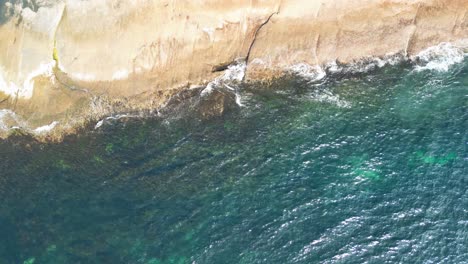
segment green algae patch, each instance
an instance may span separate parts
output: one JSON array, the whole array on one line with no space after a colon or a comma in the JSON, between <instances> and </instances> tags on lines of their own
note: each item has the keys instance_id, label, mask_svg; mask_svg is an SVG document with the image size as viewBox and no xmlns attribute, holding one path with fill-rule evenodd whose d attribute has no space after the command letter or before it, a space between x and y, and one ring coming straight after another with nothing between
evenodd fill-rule
<instances>
[{"instance_id":1,"label":"green algae patch","mask_svg":"<svg viewBox=\"0 0 468 264\"><path fill-rule=\"evenodd\" d=\"M100 157L95 155L93 158L93 160L97 163L101 164L105 163L103 159Z\"/></svg>"},{"instance_id":2,"label":"green algae patch","mask_svg":"<svg viewBox=\"0 0 468 264\"><path fill-rule=\"evenodd\" d=\"M371 180L380 180L381 178L381 177L376 171L370 170L361 169L357 169L353 171L353 174L359 177L360 177Z\"/></svg>"},{"instance_id":3,"label":"green algae patch","mask_svg":"<svg viewBox=\"0 0 468 264\"><path fill-rule=\"evenodd\" d=\"M184 236L184 240L186 241L190 241L192 240L195 233L196 232L192 230L192 231L187 232Z\"/></svg>"},{"instance_id":4,"label":"green algae patch","mask_svg":"<svg viewBox=\"0 0 468 264\"><path fill-rule=\"evenodd\" d=\"M57 247L56 245L52 245L50 246L46 249L47 253L52 253L56 252L57 248Z\"/></svg>"},{"instance_id":5,"label":"green algae patch","mask_svg":"<svg viewBox=\"0 0 468 264\"><path fill-rule=\"evenodd\" d=\"M456 153L452 152L448 154L439 158L437 161L438 164L443 165L444 165L456 159L457 157Z\"/></svg>"},{"instance_id":6,"label":"green algae patch","mask_svg":"<svg viewBox=\"0 0 468 264\"><path fill-rule=\"evenodd\" d=\"M107 145L106 143L105 150L108 154L111 154L113 152L114 148L114 144L110 143L108 143Z\"/></svg>"},{"instance_id":7,"label":"green algae patch","mask_svg":"<svg viewBox=\"0 0 468 264\"><path fill-rule=\"evenodd\" d=\"M422 151L417 151L415 154L416 159L421 162L425 164L436 165L445 165L450 162L456 160L457 156L455 152L451 152L446 155L442 156L438 156L432 155L425 153Z\"/></svg>"},{"instance_id":8,"label":"green algae patch","mask_svg":"<svg viewBox=\"0 0 468 264\"><path fill-rule=\"evenodd\" d=\"M159 260L155 258L151 258L153 259L148 260L147 264L160 264L163 263Z\"/></svg>"},{"instance_id":9,"label":"green algae patch","mask_svg":"<svg viewBox=\"0 0 468 264\"><path fill-rule=\"evenodd\" d=\"M34 258L36 257L32 257L28 259L23 262L23 264L34 264L36 259Z\"/></svg>"},{"instance_id":10,"label":"green algae patch","mask_svg":"<svg viewBox=\"0 0 468 264\"><path fill-rule=\"evenodd\" d=\"M139 240L136 240L132 247L130 249L130 254L136 256L136 255L140 255L143 251L144 253L144 245L142 241L138 239Z\"/></svg>"},{"instance_id":11,"label":"green algae patch","mask_svg":"<svg viewBox=\"0 0 468 264\"><path fill-rule=\"evenodd\" d=\"M366 89L357 86L345 88L354 96L335 94L352 102L353 107L341 110L324 103L310 102L309 91L288 92L270 95L273 108L264 107L264 101L271 100L252 91L245 95L246 106L219 119L201 121L184 117L167 119L155 117L110 122L102 131L91 130L81 135L66 136L63 144L28 143L28 148L20 149L17 142L12 140L1 142L2 164L1 172L2 212L0 219L0 235L5 241L0 247L0 261L23 264L29 257L35 256L33 264L104 263L164 264L173 263L286 263L290 262L317 263L332 261L334 255L320 253L346 244L351 236L355 244L369 245L369 238L394 228L402 228L400 235L410 237L423 218L436 218L441 221L457 223L465 221L463 213L443 213L448 201L455 212L463 212L464 172L465 137L463 107L457 96L448 95L455 102L444 111L434 112L431 119L416 119L413 124L400 118L394 104L397 89L371 88L374 77L368 78L352 77L358 83L366 78ZM407 258L409 263L461 253L457 247L441 247L436 242L435 248ZM432 230L435 236L457 242L457 225L436 225ZM363 257L359 253L345 257L348 262L359 262ZM386 252L387 243L375 245L374 252ZM432 207L429 215L425 212L426 204ZM238 89L243 97L246 90Z\"/></svg>"},{"instance_id":12,"label":"green algae patch","mask_svg":"<svg viewBox=\"0 0 468 264\"><path fill-rule=\"evenodd\" d=\"M68 164L65 160L61 159L62 160L58 160L55 164L56 167L60 169L65 170L71 169L71 165Z\"/></svg>"},{"instance_id":13,"label":"green algae patch","mask_svg":"<svg viewBox=\"0 0 468 264\"><path fill-rule=\"evenodd\" d=\"M380 180L382 178L378 171L372 163L372 160L369 159L367 154L360 156L353 156L349 158L347 163L350 164L351 170L351 174L355 176L356 177L358 177L369 180L374 181Z\"/></svg>"}]
</instances>

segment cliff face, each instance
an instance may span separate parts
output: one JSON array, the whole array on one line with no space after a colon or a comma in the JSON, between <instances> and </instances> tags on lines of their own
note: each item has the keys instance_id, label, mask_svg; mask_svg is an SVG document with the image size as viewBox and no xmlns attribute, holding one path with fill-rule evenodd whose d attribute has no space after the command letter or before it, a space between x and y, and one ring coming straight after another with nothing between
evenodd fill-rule
<instances>
[{"instance_id":1,"label":"cliff face","mask_svg":"<svg viewBox=\"0 0 468 264\"><path fill-rule=\"evenodd\" d=\"M321 65L330 61L350 62L369 56L379 56L398 52L408 56L441 42L456 42L468 37L468 0L316 0L180 0L176 1L152 0L123 1L119 0L52 0L32 1L9 1L0 8L0 109L12 109L33 127L44 125L56 120L64 124L73 120L102 115L117 109L146 109L159 107L174 93L192 85L203 84L219 76L228 64L240 57L247 61L246 80L266 79L296 64Z\"/></svg>"}]
</instances>

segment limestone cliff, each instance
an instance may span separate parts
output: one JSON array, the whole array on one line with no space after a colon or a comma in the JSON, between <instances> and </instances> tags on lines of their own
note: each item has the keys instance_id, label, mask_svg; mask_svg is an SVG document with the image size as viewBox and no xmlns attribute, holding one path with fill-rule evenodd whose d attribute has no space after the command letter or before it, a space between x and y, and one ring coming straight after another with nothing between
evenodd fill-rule
<instances>
[{"instance_id":1,"label":"limestone cliff","mask_svg":"<svg viewBox=\"0 0 468 264\"><path fill-rule=\"evenodd\" d=\"M34 128L56 121L67 124L109 113L118 109L155 109L164 104L171 95L192 85L204 84L220 75L233 60L241 58L247 62L246 80L268 79L294 65L322 65L331 61L347 63L370 56L383 56L389 53L400 53L407 57L441 42L456 42L468 38L468 0L227 0L42 0L12 1L0 4L0 109L8 109L17 113L20 117L11 118L11 125L24 125Z\"/></svg>"}]
</instances>

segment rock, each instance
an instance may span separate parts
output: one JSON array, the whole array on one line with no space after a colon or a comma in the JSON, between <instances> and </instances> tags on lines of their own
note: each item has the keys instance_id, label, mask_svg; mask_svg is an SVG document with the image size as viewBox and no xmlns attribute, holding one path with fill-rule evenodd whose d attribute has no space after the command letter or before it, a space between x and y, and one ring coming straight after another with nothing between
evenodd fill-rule
<instances>
[{"instance_id":1,"label":"rock","mask_svg":"<svg viewBox=\"0 0 468 264\"><path fill-rule=\"evenodd\" d=\"M389 53L400 53L411 56L428 47L443 42L456 42L468 38L468 5L466 0L315 0L241 0L235 1L221 0L179 1L145 0L127 1L113 0L91 1L59 0L36 1L12 1L0 7L0 108L14 109L17 114L37 126L49 124L54 121L67 124L99 115L91 106L92 97L105 97L108 102L128 102L127 106L133 109L164 106L170 96L179 92L187 83L204 84L216 78L237 58L247 58L246 80L268 79L295 65L322 65L330 61L349 63L371 56L383 56ZM209 114L223 112L222 105L216 103L223 95L217 94Z\"/></svg>"},{"instance_id":2,"label":"rock","mask_svg":"<svg viewBox=\"0 0 468 264\"><path fill-rule=\"evenodd\" d=\"M200 100L196 107L195 107L200 115L202 119L204 119L222 116L225 112L232 109L236 107L235 95L233 92L222 89L214 89L210 93L200 99Z\"/></svg>"},{"instance_id":3,"label":"rock","mask_svg":"<svg viewBox=\"0 0 468 264\"><path fill-rule=\"evenodd\" d=\"M191 118L207 119L222 116L225 112L236 108L235 94L234 92L221 87L214 88L209 92L202 92L207 89L204 85L196 88L182 90L171 98L161 112L163 118Z\"/></svg>"}]
</instances>

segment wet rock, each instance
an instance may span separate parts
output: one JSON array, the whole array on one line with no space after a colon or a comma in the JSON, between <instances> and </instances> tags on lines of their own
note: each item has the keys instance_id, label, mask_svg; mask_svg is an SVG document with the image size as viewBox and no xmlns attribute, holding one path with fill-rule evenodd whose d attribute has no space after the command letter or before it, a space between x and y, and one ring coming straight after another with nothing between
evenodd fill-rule
<instances>
[{"instance_id":1,"label":"wet rock","mask_svg":"<svg viewBox=\"0 0 468 264\"><path fill-rule=\"evenodd\" d=\"M197 110L200 116L204 119L221 116L227 111L234 108L236 104L235 99L235 95L233 92L222 89L214 89L210 93L200 99Z\"/></svg>"},{"instance_id":2,"label":"wet rock","mask_svg":"<svg viewBox=\"0 0 468 264\"><path fill-rule=\"evenodd\" d=\"M98 111L86 100L97 96L110 98L114 101L129 101L128 108L145 106L145 110L158 108L165 104L167 95L171 96L186 83L203 84L213 80L235 63L236 58L243 58L247 61L242 79L269 81L288 69L299 65L322 66L333 60L348 64L366 57L382 57L389 53L402 53L405 57L414 55L426 48L444 42L461 43L468 33L466 10L466 0L416 0L412 1L388 0L326 0L218 1L199 0L196 5L191 1L126 1L112 0L90 1L38 0L10 0L0 4L0 107L13 110L29 123L40 126L56 121L65 124L69 119L77 122L112 113ZM202 117L223 115L231 99L221 90L200 101L200 113ZM194 99L191 91L184 95ZM62 72L52 71L54 67L60 68Z\"/></svg>"},{"instance_id":3,"label":"wet rock","mask_svg":"<svg viewBox=\"0 0 468 264\"><path fill-rule=\"evenodd\" d=\"M162 116L166 118L168 117L173 118L188 118L207 119L221 116L228 111L236 108L235 94L233 92L223 88L215 88L208 92L203 92L203 90L209 88L202 87L198 87L182 91L172 97L167 104L161 111Z\"/></svg>"}]
</instances>

